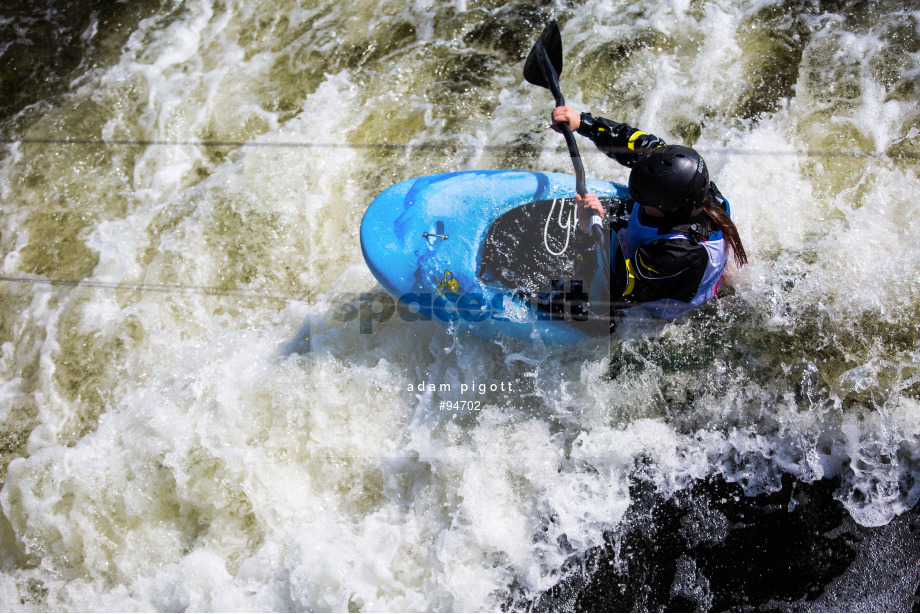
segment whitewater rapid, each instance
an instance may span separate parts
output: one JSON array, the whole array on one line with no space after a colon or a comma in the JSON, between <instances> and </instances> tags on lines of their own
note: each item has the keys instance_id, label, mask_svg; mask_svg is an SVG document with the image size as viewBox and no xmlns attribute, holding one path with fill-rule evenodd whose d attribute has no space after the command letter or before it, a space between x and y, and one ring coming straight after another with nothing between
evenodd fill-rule
<instances>
[{"instance_id":1,"label":"whitewater rapid","mask_svg":"<svg viewBox=\"0 0 920 614\"><path fill-rule=\"evenodd\" d=\"M835 496L862 526L885 526L920 500L920 217L918 207L920 12L898 1L822 9L815 3L676 0L654 4L618 0L536 6L485 1L279 2L179 0L89 10L68 40L80 61L3 118L0 166L0 456L2 460L0 606L3 610L289 610L480 611L548 590L564 576L564 563L600 545L625 520L637 478L667 497L711 476L723 477L753 494L778 490L784 473L804 482L838 480ZM548 124L551 96L522 80L523 57L548 19L559 18L566 54L561 84L570 105L700 149L732 207L751 264L730 272L726 294L716 303L680 323L625 322L610 339L561 348L507 339L468 339L432 322L385 319L364 335L352 313L384 292L363 263L357 230L366 205L385 187L412 176L453 170L514 168L571 172L567 152ZM588 175L624 183L627 172L580 141ZM53 19L16 22L22 40L65 25L68 9L51 4ZM441 402L478 401L477 411L446 411Z\"/></svg>"}]
</instances>

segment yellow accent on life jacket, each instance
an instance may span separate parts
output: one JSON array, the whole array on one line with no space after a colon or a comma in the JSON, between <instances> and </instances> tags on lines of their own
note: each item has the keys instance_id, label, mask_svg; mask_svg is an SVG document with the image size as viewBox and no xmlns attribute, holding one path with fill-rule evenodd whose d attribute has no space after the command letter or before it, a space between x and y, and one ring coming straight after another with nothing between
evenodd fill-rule
<instances>
[{"instance_id":1,"label":"yellow accent on life jacket","mask_svg":"<svg viewBox=\"0 0 920 614\"><path fill-rule=\"evenodd\" d=\"M631 259L626 259L625 263L627 275L627 281L625 289L623 292L622 296L626 296L630 295L633 291L635 287L635 276L634 265Z\"/></svg>"},{"instance_id":2,"label":"yellow accent on life jacket","mask_svg":"<svg viewBox=\"0 0 920 614\"><path fill-rule=\"evenodd\" d=\"M660 275L660 273L656 270L644 263L640 252L637 251L637 258L641 267L655 274Z\"/></svg>"}]
</instances>

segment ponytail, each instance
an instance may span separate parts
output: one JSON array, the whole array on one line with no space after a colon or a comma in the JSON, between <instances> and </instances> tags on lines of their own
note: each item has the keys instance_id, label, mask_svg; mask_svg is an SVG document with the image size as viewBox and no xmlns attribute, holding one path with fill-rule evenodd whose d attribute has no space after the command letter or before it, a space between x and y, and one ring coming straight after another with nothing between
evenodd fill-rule
<instances>
[{"instance_id":1,"label":"ponytail","mask_svg":"<svg viewBox=\"0 0 920 614\"><path fill-rule=\"evenodd\" d=\"M721 231L725 240L731 248L736 263L739 268L744 266L747 262L746 254L737 229L730 217L721 204L717 202L714 196L710 193L708 193L700 206L700 210L711 220L715 229Z\"/></svg>"}]
</instances>

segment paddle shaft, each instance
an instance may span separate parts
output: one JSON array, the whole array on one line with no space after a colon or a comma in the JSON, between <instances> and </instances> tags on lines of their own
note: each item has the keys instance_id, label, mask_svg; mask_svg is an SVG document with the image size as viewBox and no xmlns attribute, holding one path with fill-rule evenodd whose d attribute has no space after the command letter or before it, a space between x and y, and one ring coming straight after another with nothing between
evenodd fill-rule
<instances>
[{"instance_id":1,"label":"paddle shaft","mask_svg":"<svg viewBox=\"0 0 920 614\"><path fill-rule=\"evenodd\" d=\"M585 174L575 138L570 127L567 123L559 123L563 133L574 168L576 177L576 191L578 195L584 197L587 193L585 181ZM558 84L558 76L545 48L541 45L538 51L538 59L541 70L558 107L565 105L565 101Z\"/></svg>"},{"instance_id":2,"label":"paddle shaft","mask_svg":"<svg viewBox=\"0 0 920 614\"><path fill-rule=\"evenodd\" d=\"M557 25L554 20L546 26L525 61L524 76L528 82L549 89L553 96L557 107L564 106L565 102L558 83L558 76L562 69L562 54L561 37ZM598 265L603 274L606 285L610 288L610 277L607 242L603 228L603 218L595 213L590 220L590 233L596 246ZM568 122L562 122L558 124L566 142L576 175L576 194L583 199L587 193L584 169L575 139ZM552 50L552 58L547 47Z\"/></svg>"}]
</instances>

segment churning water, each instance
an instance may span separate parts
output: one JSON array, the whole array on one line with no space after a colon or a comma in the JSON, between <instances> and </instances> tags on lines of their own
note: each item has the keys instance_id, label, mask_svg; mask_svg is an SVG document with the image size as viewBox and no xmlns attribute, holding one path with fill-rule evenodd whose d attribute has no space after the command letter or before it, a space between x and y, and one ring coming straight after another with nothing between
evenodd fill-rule
<instances>
[{"instance_id":1,"label":"churning water","mask_svg":"<svg viewBox=\"0 0 920 614\"><path fill-rule=\"evenodd\" d=\"M0 11L3 92L0 165L0 464L1 609L126 610L482 610L534 596L559 582L566 562L601 544L626 519L637 474L665 498L711 476L740 484L749 495L778 490L782 476L835 483L834 495L860 526L885 526L920 499L920 175L920 12L908 0L673 0L657 3L622 0L505 4L496 0L279 1L214 0L14 3ZM362 212L379 191L410 176L461 169L571 170L560 137L548 129L549 93L522 82L523 59L546 20L561 22L566 62L560 85L571 105L701 149L732 206L751 264L732 273L723 299L678 324L627 323L610 338L563 349L509 339L468 339L430 322L385 318L386 296L363 263L357 236ZM627 172L581 141L588 175L623 182Z\"/></svg>"}]
</instances>

